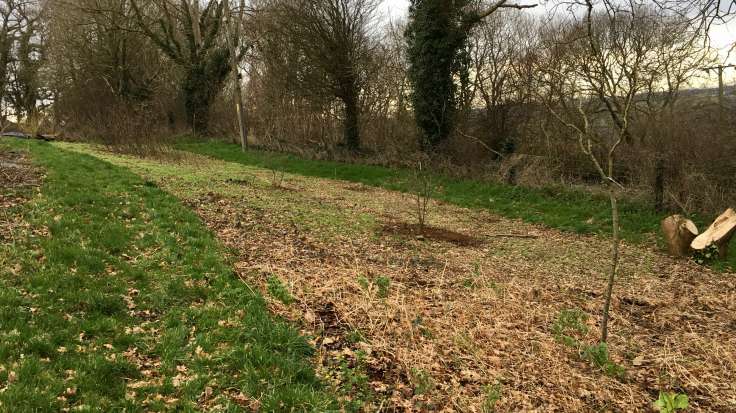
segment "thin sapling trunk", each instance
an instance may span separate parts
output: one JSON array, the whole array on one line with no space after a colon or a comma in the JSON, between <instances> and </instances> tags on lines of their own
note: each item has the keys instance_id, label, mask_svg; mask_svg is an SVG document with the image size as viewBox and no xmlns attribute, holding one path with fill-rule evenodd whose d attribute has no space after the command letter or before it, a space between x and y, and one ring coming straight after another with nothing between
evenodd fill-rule
<instances>
[{"instance_id":1,"label":"thin sapling trunk","mask_svg":"<svg viewBox=\"0 0 736 413\"><path fill-rule=\"evenodd\" d=\"M610 309L612 298L613 290L617 276L618 268L620 257L620 222L616 191L612 184L609 184L609 194L611 206L612 218L612 259L610 271L605 294L605 302L603 312L601 327L601 342L606 343L608 339L608 324L610 317Z\"/></svg>"}]
</instances>

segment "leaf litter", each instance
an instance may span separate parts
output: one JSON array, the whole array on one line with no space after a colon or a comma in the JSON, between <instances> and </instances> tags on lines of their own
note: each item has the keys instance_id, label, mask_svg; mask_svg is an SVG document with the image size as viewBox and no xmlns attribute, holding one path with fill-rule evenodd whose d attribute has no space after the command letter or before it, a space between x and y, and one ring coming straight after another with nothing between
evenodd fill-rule
<instances>
[{"instance_id":1,"label":"leaf litter","mask_svg":"<svg viewBox=\"0 0 736 413\"><path fill-rule=\"evenodd\" d=\"M15 213L17 207L27 202L32 194L32 189L40 187L42 176L40 171L32 165L25 153L0 146L0 188L2 188L0 195L0 242L13 242L15 238L15 232L19 229L30 230L19 215Z\"/></svg>"},{"instance_id":2,"label":"leaf litter","mask_svg":"<svg viewBox=\"0 0 736 413\"><path fill-rule=\"evenodd\" d=\"M304 334L313 337L319 374L337 387L346 385L341 366L363 368L373 395L363 406L364 411L489 411L489 406L498 411L649 411L660 390L687 393L694 411L736 411L736 286L733 273L717 273L689 262L671 259L654 250L635 245L623 245L621 276L614 295L609 344L612 360L626 369L624 377L609 377L553 337L552 327L560 311L577 308L589 315L583 343L596 344L603 286L608 267L609 241L604 237L576 235L441 203L431 206L431 226L484 241L468 245L385 232L385 226L411 225L412 201L407 195L373 188L354 189L354 184L288 175L287 183L294 191L277 191L268 184L268 171L202 158L187 166L171 164L169 169L153 168L152 161L105 155L106 160L129 167L186 201L234 253L236 273L247 283L260 289L274 312L300 325ZM269 295L268 284L275 276L294 299L289 305ZM252 174L261 184L233 185L226 181L230 174ZM527 238L497 238L498 233L532 234ZM184 171L198 178L183 182Z\"/></svg>"}]
</instances>

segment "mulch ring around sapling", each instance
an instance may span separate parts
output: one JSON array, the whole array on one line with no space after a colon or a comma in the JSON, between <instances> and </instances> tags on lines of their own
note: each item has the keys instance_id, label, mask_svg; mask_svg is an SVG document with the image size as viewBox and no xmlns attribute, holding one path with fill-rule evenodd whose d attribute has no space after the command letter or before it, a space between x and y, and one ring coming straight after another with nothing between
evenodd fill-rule
<instances>
[{"instance_id":1,"label":"mulch ring around sapling","mask_svg":"<svg viewBox=\"0 0 736 413\"><path fill-rule=\"evenodd\" d=\"M386 223L381 230L382 234L387 235L394 235L411 238L419 240L430 240L450 243L458 246L475 247L482 245L484 242L483 240L475 237L450 230L431 226L420 226L419 224L397 223Z\"/></svg>"}]
</instances>

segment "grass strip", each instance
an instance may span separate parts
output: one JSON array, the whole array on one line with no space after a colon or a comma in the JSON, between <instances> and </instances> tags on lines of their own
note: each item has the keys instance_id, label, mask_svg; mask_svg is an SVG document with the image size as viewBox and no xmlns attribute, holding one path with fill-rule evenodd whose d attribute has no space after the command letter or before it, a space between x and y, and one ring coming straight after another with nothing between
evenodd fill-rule
<instances>
[{"instance_id":1,"label":"grass strip","mask_svg":"<svg viewBox=\"0 0 736 413\"><path fill-rule=\"evenodd\" d=\"M172 196L127 170L87 155L69 152L45 143L5 141L0 149L26 150L46 175L40 194L29 190L30 201L7 212L21 216L28 225L16 228L14 241L0 246L0 411L24 412L91 411L241 411L259 408L263 411L335 411L335 402L314 374L310 359L313 349L290 325L271 316L263 299L235 276L220 244L194 214Z\"/></svg>"}]
</instances>

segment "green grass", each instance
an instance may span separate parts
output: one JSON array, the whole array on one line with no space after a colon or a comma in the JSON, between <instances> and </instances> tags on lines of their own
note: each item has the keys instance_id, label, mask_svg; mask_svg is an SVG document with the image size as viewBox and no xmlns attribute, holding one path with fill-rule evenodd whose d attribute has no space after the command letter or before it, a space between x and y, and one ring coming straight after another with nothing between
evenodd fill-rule
<instances>
[{"instance_id":1,"label":"green grass","mask_svg":"<svg viewBox=\"0 0 736 413\"><path fill-rule=\"evenodd\" d=\"M292 327L270 315L263 299L235 276L223 249L194 213L181 205L177 199L128 171L90 156L66 151L45 143L9 141L0 145L26 150L47 175L40 193L28 190L31 201L8 212L21 215L31 226L18 228L14 241L0 245L0 412L56 412L67 408L73 411L246 411L249 397L259 402L262 411L336 411L335 401L315 375L310 360L313 350Z\"/></svg>"},{"instance_id":2,"label":"green grass","mask_svg":"<svg viewBox=\"0 0 736 413\"><path fill-rule=\"evenodd\" d=\"M455 179L439 175L434 181L441 189L434 198L467 208L486 209L508 218L519 219L532 223L544 224L549 227L581 234L611 235L610 205L607 197L597 196L585 191L565 188L529 188L465 179ZM306 176L344 180L409 193L412 187L412 171L378 166L303 159L293 155L254 150L242 153L238 146L218 141L189 141L177 145L181 149L223 160L257 167L273 169ZM657 242L660 222L668 213L658 213L641 203L623 200L620 204L622 238L630 242L653 245ZM715 268L736 267L736 243L732 243L728 263L715 263ZM699 228L705 228L710 218L694 217Z\"/></svg>"}]
</instances>

